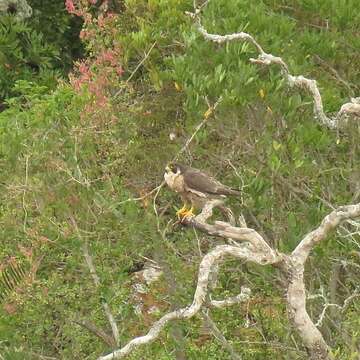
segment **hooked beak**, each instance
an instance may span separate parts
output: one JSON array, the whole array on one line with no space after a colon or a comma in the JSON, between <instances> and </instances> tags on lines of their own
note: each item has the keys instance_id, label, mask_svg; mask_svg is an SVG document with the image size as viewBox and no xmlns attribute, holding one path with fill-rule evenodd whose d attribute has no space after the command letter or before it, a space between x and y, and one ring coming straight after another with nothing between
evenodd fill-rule
<instances>
[{"instance_id":1,"label":"hooked beak","mask_svg":"<svg viewBox=\"0 0 360 360\"><path fill-rule=\"evenodd\" d=\"M166 166L165 171L167 173L169 173L171 170L169 166Z\"/></svg>"}]
</instances>

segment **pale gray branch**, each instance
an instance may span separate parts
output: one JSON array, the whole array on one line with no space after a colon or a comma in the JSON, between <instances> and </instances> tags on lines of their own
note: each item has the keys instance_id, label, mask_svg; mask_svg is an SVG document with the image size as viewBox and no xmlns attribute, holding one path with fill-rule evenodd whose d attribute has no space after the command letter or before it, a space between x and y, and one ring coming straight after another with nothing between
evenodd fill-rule
<instances>
[{"instance_id":1,"label":"pale gray branch","mask_svg":"<svg viewBox=\"0 0 360 360\"><path fill-rule=\"evenodd\" d=\"M272 64L280 66L282 75L291 87L294 86L307 91L313 98L315 118L322 124L332 129L338 129L347 123L349 116L356 116L360 117L360 103L359 98L355 98L351 99L351 102L344 104L335 116L330 117L326 115L323 109L323 105L322 98L315 79L309 79L301 75L295 76L291 74L287 65L281 57L266 53L254 37L249 34L244 32L222 35L208 33L202 25L199 17L200 13L199 9L195 9L194 13L186 13L194 19L196 27L200 34L207 40L221 44L232 41L240 41L247 42L253 45L259 54L257 58L249 58L250 62L268 66Z\"/></svg>"},{"instance_id":2,"label":"pale gray branch","mask_svg":"<svg viewBox=\"0 0 360 360\"><path fill-rule=\"evenodd\" d=\"M332 212L324 218L322 222L318 228L306 235L292 253L292 257L296 259L303 264L304 264L310 252L315 245L322 240L334 229L342 222L349 219L353 219L360 216L360 203L353 205L349 205L340 207Z\"/></svg>"},{"instance_id":3,"label":"pale gray branch","mask_svg":"<svg viewBox=\"0 0 360 360\"><path fill-rule=\"evenodd\" d=\"M214 201L209 201L204 207L201 213L195 217L187 217L182 220L182 223L186 225L190 225L198 229L211 235L243 242L247 242L251 244L255 252L260 252L267 253L275 258L279 255L269 246L261 235L253 229L245 227L237 227L227 222L217 221L213 224L206 223L206 220L212 216L212 212L215 207L219 206L219 199Z\"/></svg>"},{"instance_id":4,"label":"pale gray branch","mask_svg":"<svg viewBox=\"0 0 360 360\"><path fill-rule=\"evenodd\" d=\"M251 291L250 289L245 287L241 287L241 293L235 296L226 298L222 300L211 300L209 303L211 307L220 308L228 307L236 304L242 302L246 301L250 297Z\"/></svg>"},{"instance_id":5,"label":"pale gray branch","mask_svg":"<svg viewBox=\"0 0 360 360\"><path fill-rule=\"evenodd\" d=\"M274 263L280 260L279 258L268 254L254 254L248 249L235 246L225 245L221 245L216 247L206 255L203 258L200 264L197 285L192 304L189 306L169 313L165 315L153 324L153 325L146 335L135 338L123 347L107 355L100 357L99 360L106 360L123 358L125 356L141 345L149 343L157 339L161 331L168 322L177 319L187 319L192 317L197 314L205 302L208 292L209 277L214 270L214 266L224 258L229 256L255 262L262 265ZM248 297L245 296L239 297L239 301ZM235 302L230 302L229 304L233 304Z\"/></svg>"},{"instance_id":6,"label":"pale gray branch","mask_svg":"<svg viewBox=\"0 0 360 360\"><path fill-rule=\"evenodd\" d=\"M321 289L320 293L315 295L311 295L306 298L309 299L322 298L324 302L323 308L315 325L317 327L318 327L322 326L323 321L325 317L327 309L331 307L334 307L338 309L342 312L343 312L347 309L349 305L353 300L354 299L360 296L360 292L358 288L353 294L352 294L344 300L343 305L338 305L340 304L328 302L328 300L324 293L323 289Z\"/></svg>"},{"instance_id":7,"label":"pale gray branch","mask_svg":"<svg viewBox=\"0 0 360 360\"><path fill-rule=\"evenodd\" d=\"M318 228L304 237L302 241L290 256L273 250L255 230L247 228L236 227L224 222L216 222L213 226L202 221L212 215L212 209L217 205L213 202L205 206L204 214L198 216L182 219L186 224L190 224L209 234L246 242L233 245L219 245L204 256L200 264L197 285L192 304L184 308L168 313L154 323L146 335L134 338L123 347L99 358L99 360L119 359L124 357L140 346L151 342L157 339L161 331L169 321L177 319L188 319L194 316L204 305L220 308L233 305L249 298L250 290L242 287L242 294L222 300L215 300L209 301L210 279L218 270L218 265L227 257L232 257L262 265L276 265L281 271L286 280L287 288L286 298L289 311L289 316L308 350L310 355L310 359L317 360L327 360L332 358L329 348L321 334L309 316L306 309L306 295L303 275L305 262L309 253L314 246L328 235L330 231L345 220L360 216L360 204L343 206L326 216ZM344 301L343 309L357 294L355 294Z\"/></svg>"},{"instance_id":8,"label":"pale gray branch","mask_svg":"<svg viewBox=\"0 0 360 360\"><path fill-rule=\"evenodd\" d=\"M231 344L227 341L225 337L222 333L218 328L207 312L207 311L202 310L202 317L206 325L215 338L220 342L224 349L226 349L230 354L233 360L241 360L241 358L236 352Z\"/></svg>"},{"instance_id":9,"label":"pale gray branch","mask_svg":"<svg viewBox=\"0 0 360 360\"><path fill-rule=\"evenodd\" d=\"M106 332L96 326L95 324L88 320L84 319L75 319L74 322L79 325L85 328L103 340L106 344L112 348L114 348L119 344L116 344L114 339L113 336L108 335Z\"/></svg>"},{"instance_id":10,"label":"pale gray branch","mask_svg":"<svg viewBox=\"0 0 360 360\"><path fill-rule=\"evenodd\" d=\"M206 123L209 117L216 109L221 102L223 97L219 97L219 99L212 106L209 102L208 105L208 109L205 113L204 115L204 119L199 123L192 134L188 139L185 144L174 157L172 161L176 161L179 157L182 154L188 149L190 144L199 131Z\"/></svg>"}]
</instances>

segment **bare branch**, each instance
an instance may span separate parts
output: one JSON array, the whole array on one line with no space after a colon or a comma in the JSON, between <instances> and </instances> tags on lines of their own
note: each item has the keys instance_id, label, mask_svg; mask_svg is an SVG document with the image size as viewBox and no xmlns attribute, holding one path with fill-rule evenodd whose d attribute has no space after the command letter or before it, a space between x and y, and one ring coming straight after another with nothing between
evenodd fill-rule
<instances>
[{"instance_id":1,"label":"bare branch","mask_svg":"<svg viewBox=\"0 0 360 360\"><path fill-rule=\"evenodd\" d=\"M29 160L29 157L28 154L25 158L25 181L22 198L22 205L24 213L23 225L23 229L24 233L26 233L26 229L28 213L27 214L26 203L26 193L28 186L28 170L29 166L28 164Z\"/></svg>"},{"instance_id":2,"label":"bare branch","mask_svg":"<svg viewBox=\"0 0 360 360\"><path fill-rule=\"evenodd\" d=\"M165 181L162 181L162 183L147 193L140 197L134 198L129 198L116 204L116 206L118 206L128 202L136 201L140 201L143 200L154 193L158 192L165 184Z\"/></svg>"},{"instance_id":3,"label":"bare branch","mask_svg":"<svg viewBox=\"0 0 360 360\"><path fill-rule=\"evenodd\" d=\"M87 240L83 240L82 248L84 257L96 288L100 286L100 280L96 272L94 264L88 248L88 244ZM102 299L102 305L111 327L113 336L115 341L116 345L119 345L119 331L114 317L107 302ZM82 238L80 231L74 218L70 215L70 219L80 239Z\"/></svg>"},{"instance_id":4,"label":"bare branch","mask_svg":"<svg viewBox=\"0 0 360 360\"><path fill-rule=\"evenodd\" d=\"M217 236L238 241L249 242L253 246L253 250L257 252L262 252L270 254L275 258L278 256L274 250L270 247L259 233L252 229L245 227L237 227L225 222L217 221L212 225L205 222L205 220L211 217L213 208L219 205L219 200L209 201L204 207L201 213L195 217L186 217L182 220L182 224L190 225L210 235Z\"/></svg>"},{"instance_id":5,"label":"bare branch","mask_svg":"<svg viewBox=\"0 0 360 360\"><path fill-rule=\"evenodd\" d=\"M354 86L353 84L349 84L346 80L343 79L335 68L334 68L319 56L320 55L315 54L314 57L316 61L319 65L321 65L340 83L347 88L347 90L351 93L353 93L352 87Z\"/></svg>"},{"instance_id":6,"label":"bare branch","mask_svg":"<svg viewBox=\"0 0 360 360\"><path fill-rule=\"evenodd\" d=\"M196 27L200 34L207 40L221 44L232 41L241 41L250 43L255 47L259 54L257 58L249 58L250 62L263 65L269 66L273 64L280 66L282 75L291 87L296 86L296 87L307 91L313 97L315 118L322 124L332 129L337 129L346 124L349 116L356 116L360 117L360 103L359 98L350 99L352 102L344 104L336 115L332 117L328 117L324 112L322 98L315 79L309 79L301 75L297 76L293 76L290 72L288 67L281 57L266 53L257 41L250 34L243 32L224 35L214 34L208 33L201 23L199 15L201 10L195 9L194 13L185 12L194 19Z\"/></svg>"},{"instance_id":7,"label":"bare branch","mask_svg":"<svg viewBox=\"0 0 360 360\"><path fill-rule=\"evenodd\" d=\"M115 342L118 346L119 342L119 331L114 317L107 302L103 300L102 301L102 305L111 327ZM88 250L88 245L86 241L83 245L83 253L91 275L92 275L95 286L98 287L100 286L100 280L96 272L95 267L93 263L93 261Z\"/></svg>"},{"instance_id":8,"label":"bare branch","mask_svg":"<svg viewBox=\"0 0 360 360\"><path fill-rule=\"evenodd\" d=\"M157 339L161 331L169 321L180 319L188 319L194 316L205 306L221 308L241 302L249 298L250 290L243 287L241 294L222 300L210 300L209 292L211 291L210 280L218 272L219 264L227 257L232 257L262 265L276 265L283 275L287 285L287 294L286 298L288 306L290 319L299 333L310 355L310 359L317 360L328 360L332 358L329 348L320 332L309 316L306 309L306 296L304 280L304 265L309 253L314 246L328 235L330 231L339 225L342 221L360 216L360 204L344 206L340 207L325 217L321 224L317 229L306 235L299 245L290 256L278 252L272 249L255 230L243 227L236 227L224 222L216 222L213 226L202 221L212 215L213 208L217 205L214 201L207 203L202 213L198 216L183 219L184 223L195 227L209 234L246 242L233 245L219 245L202 258L199 269L197 285L192 304L184 308L170 312L155 322L146 335L137 337L128 342L125 346L99 358L99 360L119 359L124 357L140 346L151 342ZM344 301L343 307L336 305L344 311L352 299L360 295L357 292ZM320 323L325 314L325 309L319 319ZM333 306L332 303L325 307Z\"/></svg>"},{"instance_id":9,"label":"bare branch","mask_svg":"<svg viewBox=\"0 0 360 360\"><path fill-rule=\"evenodd\" d=\"M353 299L360 296L360 289L357 289L354 293L347 298L345 300L342 306L341 305L341 310L344 311L346 310L350 303Z\"/></svg>"},{"instance_id":10,"label":"bare branch","mask_svg":"<svg viewBox=\"0 0 360 360\"><path fill-rule=\"evenodd\" d=\"M327 298L324 293L323 289L322 288L319 294L308 296L307 299L323 298L324 302L323 308L319 316L319 318L315 325L317 327L323 326L322 325L322 323L325 317L327 309L331 307L334 307L338 309L342 312L344 312L347 308L353 299L360 296L360 292L358 288L353 294L352 294L344 300L343 305L340 305L336 303L329 303Z\"/></svg>"},{"instance_id":11,"label":"bare branch","mask_svg":"<svg viewBox=\"0 0 360 360\"><path fill-rule=\"evenodd\" d=\"M188 139L185 144L179 151L175 156L173 159L173 161L177 160L181 154L185 152L196 135L199 131L205 124L210 116L215 110L222 100L222 97L221 97L212 105L208 103L208 109L204 114L204 118L201 123L199 123L192 134Z\"/></svg>"},{"instance_id":12,"label":"bare branch","mask_svg":"<svg viewBox=\"0 0 360 360\"><path fill-rule=\"evenodd\" d=\"M212 300L208 303L211 307L220 308L228 307L245 301L250 298L251 291L250 289L245 287L241 287L241 293L235 296L226 298L223 300Z\"/></svg>"},{"instance_id":13,"label":"bare branch","mask_svg":"<svg viewBox=\"0 0 360 360\"><path fill-rule=\"evenodd\" d=\"M129 83L132 78L137 71L140 67L146 60L149 56L151 52L156 44L156 40L151 46L149 50L144 54L144 57L139 63L133 71L126 81L126 84ZM119 91L113 96L115 97L119 95L120 91Z\"/></svg>"},{"instance_id":14,"label":"bare branch","mask_svg":"<svg viewBox=\"0 0 360 360\"><path fill-rule=\"evenodd\" d=\"M311 250L316 244L322 240L334 229L342 222L346 220L355 218L360 216L360 203L354 205L349 205L340 207L332 212L324 218L321 224L318 228L306 235L293 252L291 256L296 259L303 264L304 264Z\"/></svg>"},{"instance_id":15,"label":"bare branch","mask_svg":"<svg viewBox=\"0 0 360 360\"><path fill-rule=\"evenodd\" d=\"M287 279L287 297L286 297L288 309L289 317L300 336L309 353L311 360L327 360L331 359L329 352L329 348L320 332L311 319L306 309L306 295L303 275L304 271L304 263L295 260L291 257L289 257L288 262L284 268Z\"/></svg>"},{"instance_id":16,"label":"bare branch","mask_svg":"<svg viewBox=\"0 0 360 360\"><path fill-rule=\"evenodd\" d=\"M233 360L241 360L241 358L235 351L231 344L227 341L225 337L219 329L206 311L202 311L202 317L206 325L215 338L220 342L224 349L226 349L230 354Z\"/></svg>"},{"instance_id":17,"label":"bare branch","mask_svg":"<svg viewBox=\"0 0 360 360\"><path fill-rule=\"evenodd\" d=\"M318 228L306 235L290 256L281 264L288 281L287 300L289 311L289 316L302 339L310 354L310 358L316 360L320 359L327 360L332 358L329 348L320 332L309 316L306 309L306 296L304 280L304 266L308 256L313 247L327 236L335 227L339 225L342 221L360 216L360 203L356 205L341 206L326 216Z\"/></svg>"},{"instance_id":18,"label":"bare branch","mask_svg":"<svg viewBox=\"0 0 360 360\"><path fill-rule=\"evenodd\" d=\"M115 343L113 336L108 335L107 333L100 328L98 328L95 324L88 320L84 319L75 319L74 322L79 325L83 327L101 339L109 346L114 349L118 344Z\"/></svg>"},{"instance_id":19,"label":"bare branch","mask_svg":"<svg viewBox=\"0 0 360 360\"><path fill-rule=\"evenodd\" d=\"M115 351L107 355L100 357L99 360L106 360L123 358L125 356L141 345L149 343L157 339L161 331L168 322L177 319L188 319L197 314L205 302L208 292L209 277L214 271L214 266L225 257L230 256L254 262L262 265L267 264L271 264L279 261L279 258L266 254L253 254L252 252L245 248L227 245L221 245L216 247L206 255L203 258L200 264L198 278L197 287L194 295L193 302L190 306L176 310L165 315L156 322L153 325L146 335L135 338L122 348ZM249 298L244 296L242 297L238 296L239 301L242 299ZM230 300L229 305L235 304Z\"/></svg>"}]
</instances>

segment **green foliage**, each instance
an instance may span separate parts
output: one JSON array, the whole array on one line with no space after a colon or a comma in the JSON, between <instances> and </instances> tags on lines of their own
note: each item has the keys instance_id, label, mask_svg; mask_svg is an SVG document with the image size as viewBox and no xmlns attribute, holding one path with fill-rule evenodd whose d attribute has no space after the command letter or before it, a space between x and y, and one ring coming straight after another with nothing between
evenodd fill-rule
<instances>
[{"instance_id":1,"label":"green foliage","mask_svg":"<svg viewBox=\"0 0 360 360\"><path fill-rule=\"evenodd\" d=\"M0 301L4 301L11 291L15 289L24 278L26 274L25 266L14 259L13 261L9 261L7 265L1 270L0 277Z\"/></svg>"},{"instance_id":2,"label":"green foliage","mask_svg":"<svg viewBox=\"0 0 360 360\"><path fill-rule=\"evenodd\" d=\"M36 80L39 84L43 84L49 87L53 87L56 83L56 73L51 63L53 58L58 56L57 50L52 46L44 43L42 34L37 32L25 23L17 20L12 16L0 17L0 53L1 57L0 84L0 97L2 101L8 97L16 94L14 87L15 81L19 79L24 80Z\"/></svg>"},{"instance_id":3,"label":"green foliage","mask_svg":"<svg viewBox=\"0 0 360 360\"><path fill-rule=\"evenodd\" d=\"M60 76L67 74L72 65L72 61L82 55L82 47L78 35L81 25L81 20L69 15L65 9L64 2L58 2L38 0L31 3L33 14L29 19L19 20L14 16L1 14L0 19L0 99L2 109L5 104L5 100L18 94L14 85L19 80L31 81L51 89L55 87Z\"/></svg>"},{"instance_id":4,"label":"green foliage","mask_svg":"<svg viewBox=\"0 0 360 360\"><path fill-rule=\"evenodd\" d=\"M57 51L59 52L59 56L53 59L55 67L60 70L62 74L67 74L72 68L73 61L83 56L84 52L83 46L79 38L79 34L83 22L81 18L69 14L65 8L65 1L37 0L32 0L31 4L33 11L33 16L28 20L32 28L36 31L42 33L43 36L46 43L51 44L56 47Z\"/></svg>"},{"instance_id":5,"label":"green foliage","mask_svg":"<svg viewBox=\"0 0 360 360\"><path fill-rule=\"evenodd\" d=\"M175 155L192 133L207 109L205 95L212 102L222 95L223 101L198 134L181 160L207 170L227 184L243 190L241 198L228 201L236 214L243 213L249 225L265 235L272 246L290 253L305 234L313 229L330 210L327 204L340 205L353 202L354 190L351 179L360 169L359 131L353 123L339 135L315 123L309 97L288 89L276 68L260 68L247 61L257 53L250 45L239 43L220 45L207 42L198 33L183 11L190 10L193 2L128 0L120 13L105 20L91 7L92 20L83 29L91 32L84 45L90 54L77 67L71 84L61 83L54 87L54 57L61 56L60 48L73 55L68 16L63 13L56 21L57 35L38 18L31 23L15 23L8 17L14 43L4 36L4 52L24 74L7 79L6 110L0 113L0 265L6 263L9 255L27 259L30 280L6 292L0 312L1 354L12 359L43 355L69 359L94 358L110 350L99 338L74 322L78 318L90 320L98 327L110 332L101 304L104 299L108 302L121 329L121 343L146 332L159 315L139 316L134 312L132 270L147 257L154 260L165 270L162 279L150 287L151 303L160 304L160 313L191 303L200 256L222 241L170 223L181 200L163 188L156 198L150 196L134 202L126 199L142 196L161 182L164 165ZM247 31L254 35L267 52L283 56L293 73L318 78L327 112L334 110L354 92L359 79L354 37L359 15L349 10L356 3L332 0L326 4L313 1L259 1L211 1L203 16L203 23L209 31L216 33ZM289 325L276 270L228 260L222 267L213 297L217 299L237 294L243 284L252 288L253 295L250 303L212 312L213 320L243 359L306 359L301 342ZM327 293L334 266L347 261L337 295L340 303L358 286L359 266L356 244L358 237L340 237L335 233L312 253L305 274L308 292L315 295L323 287ZM172 359L181 345L188 359L226 359L230 357L211 334L206 333L200 318L169 325L158 340L130 355L130 359ZM339 319L340 329L325 318L322 330L337 357L345 360L355 356L355 343L359 333L359 302L354 300ZM96 289L83 258L83 246L86 241L102 285ZM320 298L307 304L311 317L317 320L323 305ZM30 57L45 67L41 72L30 72L21 61ZM349 85L339 81L327 67L316 62L315 54L327 61ZM60 5L54 4L41 10L39 0L33 7L46 14L60 11ZM112 61L126 69L124 77L116 76ZM97 62L105 50L111 50L111 61ZM97 92L108 100L104 106L96 106ZM108 67L111 71L106 83L96 88ZM175 332L180 332L182 345L175 339ZM177 136L169 141L170 132Z\"/></svg>"}]
</instances>

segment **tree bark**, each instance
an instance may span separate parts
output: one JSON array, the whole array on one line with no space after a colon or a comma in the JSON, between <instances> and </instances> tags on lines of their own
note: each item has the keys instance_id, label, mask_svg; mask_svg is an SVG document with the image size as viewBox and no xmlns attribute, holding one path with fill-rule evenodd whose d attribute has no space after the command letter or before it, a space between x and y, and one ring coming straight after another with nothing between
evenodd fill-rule
<instances>
[{"instance_id":1,"label":"tree bark","mask_svg":"<svg viewBox=\"0 0 360 360\"><path fill-rule=\"evenodd\" d=\"M286 296L289 319L298 332L311 360L331 360L334 358L330 356L330 350L321 333L317 328L309 316L306 309L306 295L303 275L304 269L302 264L296 264L296 262L289 257L285 263L284 261L282 271L286 274L287 286Z\"/></svg>"}]
</instances>

